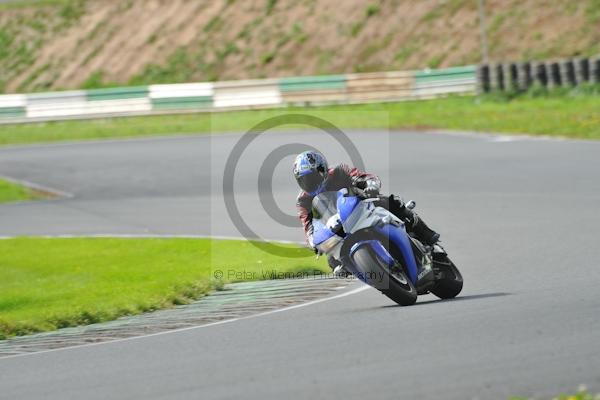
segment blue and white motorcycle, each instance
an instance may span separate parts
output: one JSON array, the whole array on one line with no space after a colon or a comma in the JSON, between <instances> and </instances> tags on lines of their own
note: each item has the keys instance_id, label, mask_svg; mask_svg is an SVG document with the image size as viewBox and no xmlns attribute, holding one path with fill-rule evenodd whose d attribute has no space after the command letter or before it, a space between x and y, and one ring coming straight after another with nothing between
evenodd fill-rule
<instances>
[{"instance_id":1,"label":"blue and white motorcycle","mask_svg":"<svg viewBox=\"0 0 600 400\"><path fill-rule=\"evenodd\" d=\"M313 199L313 242L320 253L326 255L338 272L341 268L367 284L375 288L400 305L411 305L415 303L418 295L431 293L443 299L456 297L462 291L463 281L461 274L440 245L426 246L406 231L404 222L383 207L377 206L378 199L365 199L357 188L351 195L346 188L336 192L332 191L321 193ZM411 201L405 205L410 209L415 208L415 203Z\"/></svg>"}]
</instances>

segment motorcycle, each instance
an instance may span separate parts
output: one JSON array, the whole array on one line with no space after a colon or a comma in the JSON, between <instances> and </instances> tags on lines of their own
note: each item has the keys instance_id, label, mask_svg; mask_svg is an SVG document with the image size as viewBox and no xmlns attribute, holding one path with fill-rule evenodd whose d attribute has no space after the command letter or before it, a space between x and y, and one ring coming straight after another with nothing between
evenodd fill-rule
<instances>
[{"instance_id":1,"label":"motorcycle","mask_svg":"<svg viewBox=\"0 0 600 400\"><path fill-rule=\"evenodd\" d=\"M463 277L440 244L429 246L424 244L407 232L404 222L386 209L377 205L379 198L369 199L357 188L350 194L346 188L338 191L323 192L313 198L313 242L318 252L327 256L330 263L336 272L345 271L378 290L399 305L407 306L415 303L418 295L432 293L442 299L454 298L461 292L463 285ZM410 201L405 206L413 210L416 205L414 201Z\"/></svg>"}]
</instances>

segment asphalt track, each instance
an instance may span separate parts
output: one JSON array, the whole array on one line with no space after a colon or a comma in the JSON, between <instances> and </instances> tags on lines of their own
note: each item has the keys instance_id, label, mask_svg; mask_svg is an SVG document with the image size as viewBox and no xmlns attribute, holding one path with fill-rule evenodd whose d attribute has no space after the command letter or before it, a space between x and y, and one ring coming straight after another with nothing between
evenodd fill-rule
<instances>
[{"instance_id":1,"label":"asphalt track","mask_svg":"<svg viewBox=\"0 0 600 400\"><path fill-rule=\"evenodd\" d=\"M600 231L600 143L466 135L426 134L411 132L350 132L349 137L361 150L367 169L381 175L387 189L417 200L418 209L441 234L446 248L465 276L465 288L459 300L441 302L428 295L411 307L398 307L371 289L301 307L206 327L92 346L0 359L0 399L59 399L320 398L347 398L503 399L510 395L550 396L585 385L595 392L600 391L600 276L598 242ZM0 206L0 235L47 234L188 234L240 236L225 211L220 190L225 160L240 135L230 134L211 137L187 137L7 148L0 150L0 174L72 193L74 197L41 203L24 203ZM347 161L342 150L320 132L285 132L265 135L241 160L236 179L236 197L244 220L265 238L301 240L298 230L275 223L261 209L256 193L258 169L266 154L279 144L305 142L324 150L330 159ZM278 205L291 214L296 190L289 173L290 156L278 164L272 181Z\"/></svg>"}]
</instances>

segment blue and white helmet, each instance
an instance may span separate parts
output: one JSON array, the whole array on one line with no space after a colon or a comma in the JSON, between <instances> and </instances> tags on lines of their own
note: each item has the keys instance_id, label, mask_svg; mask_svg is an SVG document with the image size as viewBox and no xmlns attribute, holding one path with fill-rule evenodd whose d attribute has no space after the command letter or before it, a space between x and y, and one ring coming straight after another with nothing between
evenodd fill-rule
<instances>
[{"instance_id":1,"label":"blue and white helmet","mask_svg":"<svg viewBox=\"0 0 600 400\"><path fill-rule=\"evenodd\" d=\"M298 184L303 190L312 195L316 194L322 190L328 174L328 165L324 156L320 153L316 151L307 151L298 155L295 159L293 173Z\"/></svg>"}]
</instances>

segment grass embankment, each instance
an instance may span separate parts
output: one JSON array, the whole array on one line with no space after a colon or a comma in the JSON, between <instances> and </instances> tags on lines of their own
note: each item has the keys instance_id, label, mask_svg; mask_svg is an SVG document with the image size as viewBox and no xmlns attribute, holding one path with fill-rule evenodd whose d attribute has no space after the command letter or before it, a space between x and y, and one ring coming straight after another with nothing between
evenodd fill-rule
<instances>
[{"instance_id":1,"label":"grass embankment","mask_svg":"<svg viewBox=\"0 0 600 400\"><path fill-rule=\"evenodd\" d=\"M33 200L47 197L36 191L18 184L7 181L0 178L0 203L4 203L11 202Z\"/></svg>"},{"instance_id":2,"label":"grass embankment","mask_svg":"<svg viewBox=\"0 0 600 400\"><path fill-rule=\"evenodd\" d=\"M306 258L286 258L273 256L260 250L248 242L204 239L143 239L87 238L52 239L42 238L17 238L0 241L0 340L13 336L111 320L119 317L187 303L221 287L223 283L247 280L271 279L273 271L279 274L297 273L304 274L329 270L324 260L315 261L311 252L290 245L291 252L305 254Z\"/></svg>"},{"instance_id":3,"label":"grass embankment","mask_svg":"<svg viewBox=\"0 0 600 400\"><path fill-rule=\"evenodd\" d=\"M529 134L591 139L600 139L600 96L587 95L577 96L564 96L534 98L522 97L510 100L500 100L487 98L479 99L472 97L452 97L442 99L381 104L353 105L232 112L122 118L81 121L71 121L2 126L0 130L0 145L111 138L116 138L179 134L198 134L222 131L242 131L267 118L289 112L311 113L317 116L321 113L327 119L341 128L381 128L385 129L420 128L429 128ZM386 119L370 117L369 111L387 112L389 116L389 127ZM349 113L340 113L337 117L335 111L353 111L356 116L348 119Z\"/></svg>"},{"instance_id":4,"label":"grass embankment","mask_svg":"<svg viewBox=\"0 0 600 400\"><path fill-rule=\"evenodd\" d=\"M93 0L12 0L0 5L0 91L8 93L163 83L174 83L366 72L407 70L475 64L480 61L480 42L472 24L478 20L477 2L473 0L426 1L404 0L338 0L334 11L325 1L296 1L292 6L281 0L260 0L249 7L240 7L241 0L214 0L210 2L179 0L151 2L151 9L147 0L109 1ZM489 1L485 8L489 18L486 33L494 58L501 60L536 60L594 56L600 53L600 3L596 0L538 1ZM145 30L130 21L144 21Z\"/></svg>"}]
</instances>

